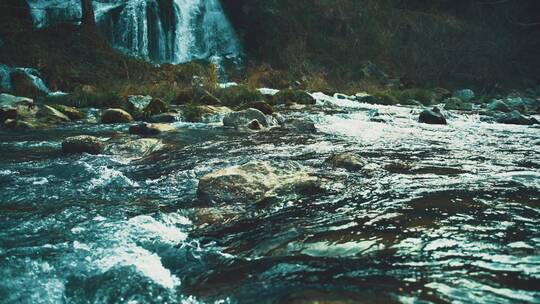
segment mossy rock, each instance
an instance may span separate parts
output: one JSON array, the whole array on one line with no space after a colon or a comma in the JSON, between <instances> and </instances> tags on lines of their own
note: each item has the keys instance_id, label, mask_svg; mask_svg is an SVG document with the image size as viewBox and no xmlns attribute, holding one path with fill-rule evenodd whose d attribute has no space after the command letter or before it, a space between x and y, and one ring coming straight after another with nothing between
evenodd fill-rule
<instances>
[{"instance_id":1,"label":"mossy rock","mask_svg":"<svg viewBox=\"0 0 540 304\"><path fill-rule=\"evenodd\" d=\"M264 101L253 101L255 102L251 102L241 107L243 108L240 109L244 109L251 108L256 109L267 115L272 115L274 112L274 110L272 106L266 102Z\"/></svg>"},{"instance_id":2,"label":"mossy rock","mask_svg":"<svg viewBox=\"0 0 540 304\"><path fill-rule=\"evenodd\" d=\"M127 112L121 109L115 108L111 108L113 109L108 109L104 111L101 118L101 122L105 124L124 123L132 122L134 120L132 116Z\"/></svg>"},{"instance_id":3,"label":"mossy rock","mask_svg":"<svg viewBox=\"0 0 540 304\"><path fill-rule=\"evenodd\" d=\"M66 138L62 143L62 151L65 153L78 153L99 154L103 151L104 145L102 141L98 138L93 136L85 135L81 135L79 136L75 136Z\"/></svg>"},{"instance_id":4,"label":"mossy rock","mask_svg":"<svg viewBox=\"0 0 540 304\"><path fill-rule=\"evenodd\" d=\"M152 99L150 102L143 110L144 115L148 117L164 113L168 111L168 107L166 103L163 100L159 99Z\"/></svg>"},{"instance_id":5,"label":"mossy rock","mask_svg":"<svg viewBox=\"0 0 540 304\"><path fill-rule=\"evenodd\" d=\"M223 105L231 107L240 107L248 103L256 101L264 100L264 96L257 90L249 88L248 86L242 85L232 86L227 88L223 88L216 91L216 95L221 101Z\"/></svg>"},{"instance_id":6,"label":"mossy rock","mask_svg":"<svg viewBox=\"0 0 540 304\"><path fill-rule=\"evenodd\" d=\"M306 92L301 90L286 89L280 91L273 96L272 102L276 105L280 104L284 104L288 105L293 104L312 105L316 104L316 100L312 96Z\"/></svg>"},{"instance_id":7,"label":"mossy rock","mask_svg":"<svg viewBox=\"0 0 540 304\"><path fill-rule=\"evenodd\" d=\"M77 109L76 108L58 104L55 104L50 106L68 117L69 119L74 121L83 119L87 116L86 115L85 113Z\"/></svg>"},{"instance_id":8,"label":"mossy rock","mask_svg":"<svg viewBox=\"0 0 540 304\"><path fill-rule=\"evenodd\" d=\"M444 101L445 104L444 109L447 110L469 111L472 111L473 107L472 103L468 102L466 102L460 99L455 97L451 97Z\"/></svg>"}]
</instances>

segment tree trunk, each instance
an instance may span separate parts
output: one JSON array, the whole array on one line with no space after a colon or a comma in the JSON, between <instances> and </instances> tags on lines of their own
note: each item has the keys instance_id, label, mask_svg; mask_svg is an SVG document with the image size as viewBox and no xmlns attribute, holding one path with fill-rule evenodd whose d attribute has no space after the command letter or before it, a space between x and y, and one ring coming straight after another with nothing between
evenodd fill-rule
<instances>
[{"instance_id":1,"label":"tree trunk","mask_svg":"<svg viewBox=\"0 0 540 304\"><path fill-rule=\"evenodd\" d=\"M93 31L96 29L96 25L94 11L93 7L92 0L81 0L82 14L82 26L84 29Z\"/></svg>"}]
</instances>

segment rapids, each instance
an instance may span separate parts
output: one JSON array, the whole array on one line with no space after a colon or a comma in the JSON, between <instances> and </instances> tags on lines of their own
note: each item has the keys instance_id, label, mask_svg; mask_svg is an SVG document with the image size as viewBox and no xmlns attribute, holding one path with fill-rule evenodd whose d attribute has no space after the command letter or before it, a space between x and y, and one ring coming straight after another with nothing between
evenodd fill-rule
<instances>
[{"instance_id":1,"label":"rapids","mask_svg":"<svg viewBox=\"0 0 540 304\"><path fill-rule=\"evenodd\" d=\"M299 112L284 110L284 116L310 118L320 130L312 135L278 130L255 132L237 131L223 128L218 117L211 123L175 123L176 131L160 136L168 147L145 158L129 160L107 155L65 155L60 152L60 144L66 136L85 134L108 137L115 132L127 130L127 125L72 124L28 133L0 132L0 297L2 303L308 303L309 299L339 303L540 303L540 161L538 128L484 123L477 114L451 113L448 126L423 125L416 121L420 108L367 105L317 94L318 106ZM324 181L324 193L257 206L233 205L220 206L204 205L197 201L197 179L215 169L261 159L277 167L298 166L308 168ZM325 163L326 158L337 152L355 152L369 160L368 168L358 172L335 169ZM376 110L387 122L371 122L371 117Z\"/></svg>"}]
</instances>

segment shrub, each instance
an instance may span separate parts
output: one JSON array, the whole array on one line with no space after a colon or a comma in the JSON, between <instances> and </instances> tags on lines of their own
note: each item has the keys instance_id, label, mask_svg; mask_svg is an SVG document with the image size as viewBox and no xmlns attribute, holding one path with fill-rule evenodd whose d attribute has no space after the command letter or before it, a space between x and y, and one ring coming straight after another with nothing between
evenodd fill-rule
<instances>
[{"instance_id":1,"label":"shrub","mask_svg":"<svg viewBox=\"0 0 540 304\"><path fill-rule=\"evenodd\" d=\"M202 117L203 113L202 109L197 105L192 103L190 103L183 108L183 110L182 114L185 121L190 122L200 122Z\"/></svg>"}]
</instances>

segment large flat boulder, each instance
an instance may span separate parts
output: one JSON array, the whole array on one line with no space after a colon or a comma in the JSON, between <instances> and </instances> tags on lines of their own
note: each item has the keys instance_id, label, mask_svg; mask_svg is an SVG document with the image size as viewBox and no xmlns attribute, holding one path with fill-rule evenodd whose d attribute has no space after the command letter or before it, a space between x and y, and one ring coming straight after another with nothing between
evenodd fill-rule
<instances>
[{"instance_id":1,"label":"large flat boulder","mask_svg":"<svg viewBox=\"0 0 540 304\"><path fill-rule=\"evenodd\" d=\"M283 170L277 169L265 162L256 161L237 166L229 167L215 171L204 176L199 180L198 193L198 197L203 201L219 203L255 203L279 196L285 196L315 191L320 190L320 184L319 179L308 172L304 170Z\"/></svg>"}]
</instances>

